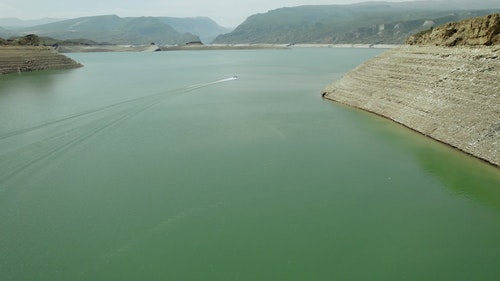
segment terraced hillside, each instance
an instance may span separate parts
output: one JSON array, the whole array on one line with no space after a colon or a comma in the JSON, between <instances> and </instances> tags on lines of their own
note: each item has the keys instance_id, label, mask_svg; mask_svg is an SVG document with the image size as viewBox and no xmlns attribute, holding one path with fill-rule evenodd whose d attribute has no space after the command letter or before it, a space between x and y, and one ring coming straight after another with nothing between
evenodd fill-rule
<instances>
[{"instance_id":1,"label":"terraced hillside","mask_svg":"<svg viewBox=\"0 0 500 281\"><path fill-rule=\"evenodd\" d=\"M326 87L322 92L325 98L381 115L406 126L434 139L441 141L495 165L500 167L500 45L484 46L473 45L456 47L433 46L430 41L429 45L415 46L406 46L389 51L361 65L338 81ZM483 19L490 20L490 16Z\"/></svg>"},{"instance_id":2,"label":"terraced hillside","mask_svg":"<svg viewBox=\"0 0 500 281\"><path fill-rule=\"evenodd\" d=\"M67 57L57 52L52 47L36 46L0 46L0 74L40 70L57 69L63 69L81 67L82 65Z\"/></svg>"}]
</instances>

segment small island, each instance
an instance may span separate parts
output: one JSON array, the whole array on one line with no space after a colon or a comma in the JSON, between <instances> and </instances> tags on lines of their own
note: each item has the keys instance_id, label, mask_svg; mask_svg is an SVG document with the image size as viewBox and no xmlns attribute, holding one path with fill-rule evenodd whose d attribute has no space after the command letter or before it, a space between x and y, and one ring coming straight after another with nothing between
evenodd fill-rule
<instances>
[{"instance_id":1,"label":"small island","mask_svg":"<svg viewBox=\"0 0 500 281\"><path fill-rule=\"evenodd\" d=\"M361 65L324 89L322 93L324 98L383 116L434 139L447 144L500 168L500 13L491 15L469 19L436 27L410 37L407 41L407 45L388 51Z\"/></svg>"},{"instance_id":2,"label":"small island","mask_svg":"<svg viewBox=\"0 0 500 281\"><path fill-rule=\"evenodd\" d=\"M27 36L11 40L0 39L0 74L17 73L40 70L59 69L65 69L81 67L81 64L57 52L53 46L44 46L38 36L34 35L27 35Z\"/></svg>"}]
</instances>

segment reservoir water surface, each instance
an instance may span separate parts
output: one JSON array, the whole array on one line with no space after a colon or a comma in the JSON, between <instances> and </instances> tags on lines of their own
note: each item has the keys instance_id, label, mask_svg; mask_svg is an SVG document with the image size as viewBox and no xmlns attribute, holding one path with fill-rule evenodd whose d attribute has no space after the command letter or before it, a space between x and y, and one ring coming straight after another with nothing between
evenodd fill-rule
<instances>
[{"instance_id":1,"label":"reservoir water surface","mask_svg":"<svg viewBox=\"0 0 500 281\"><path fill-rule=\"evenodd\" d=\"M86 67L72 70L48 71L0 76L0 280L363 280L500 280L500 170L376 116L323 100L320 94L322 88L359 64L384 50L366 49L294 48L289 50L198 51L144 53L101 53L69 54Z\"/></svg>"}]
</instances>

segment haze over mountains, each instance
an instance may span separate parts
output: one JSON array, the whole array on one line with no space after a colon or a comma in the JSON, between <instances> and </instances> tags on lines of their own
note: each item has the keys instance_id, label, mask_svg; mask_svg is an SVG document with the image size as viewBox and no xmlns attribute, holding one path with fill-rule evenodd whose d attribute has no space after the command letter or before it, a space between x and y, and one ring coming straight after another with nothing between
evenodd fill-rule
<instances>
[{"instance_id":1,"label":"haze over mountains","mask_svg":"<svg viewBox=\"0 0 500 281\"><path fill-rule=\"evenodd\" d=\"M181 33L187 33L194 34L200 37L201 41L207 43L212 42L218 35L227 33L233 30L232 29L223 27L219 25L211 19L206 17L188 18L162 17L159 17L160 20L171 26L176 30Z\"/></svg>"},{"instance_id":2,"label":"haze over mountains","mask_svg":"<svg viewBox=\"0 0 500 281\"><path fill-rule=\"evenodd\" d=\"M101 43L116 44L148 44L153 42L157 44L183 44L194 41L198 41L201 39L196 35L189 33L189 25L195 27L201 25L206 25L209 21L215 28L219 26L208 19L202 18L182 19L186 26L182 32L175 29L167 23L168 18L144 17L140 17L122 18L115 15L105 15L101 16L85 17L54 22L46 24L27 27L21 27L10 29L10 33L20 35L33 34L65 40L86 39Z\"/></svg>"},{"instance_id":3,"label":"haze over mountains","mask_svg":"<svg viewBox=\"0 0 500 281\"><path fill-rule=\"evenodd\" d=\"M500 11L500 9L471 9L469 4L465 6L455 5L451 6L441 1L395 2L370 2L358 4L346 5L304 6L276 9L263 14L258 14L251 16L231 33L218 36L214 42L227 44L242 43L266 43L287 44L302 43L328 43L399 44L403 43L408 36L415 33L431 27L450 22Z\"/></svg>"},{"instance_id":4,"label":"haze over mountains","mask_svg":"<svg viewBox=\"0 0 500 281\"><path fill-rule=\"evenodd\" d=\"M419 31L448 22L500 11L500 0L480 1L448 0L444 1L386 2L368 2L359 4L302 6L276 9L265 13L250 16L232 32L206 17L186 18L162 17L121 17L114 15L94 16L63 20L51 19L43 19L36 21L22 21L15 19L0 19L0 37L6 38L31 34L65 40L86 39L101 43L118 44L148 44L152 42L163 45L180 44L201 40L205 43L235 44L242 43L252 44L257 43L293 44L298 43L331 43L400 44L410 35Z\"/></svg>"}]
</instances>

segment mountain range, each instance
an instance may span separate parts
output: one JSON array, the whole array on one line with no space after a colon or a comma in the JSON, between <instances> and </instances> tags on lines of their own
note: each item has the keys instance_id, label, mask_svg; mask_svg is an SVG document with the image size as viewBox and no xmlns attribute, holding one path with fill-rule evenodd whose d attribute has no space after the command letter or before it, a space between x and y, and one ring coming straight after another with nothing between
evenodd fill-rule
<instances>
[{"instance_id":1,"label":"mountain range","mask_svg":"<svg viewBox=\"0 0 500 281\"><path fill-rule=\"evenodd\" d=\"M0 21L0 26L8 28L13 28L26 27L45 24L64 20L66 19L50 18L46 18L31 20L23 20L16 18L1 18Z\"/></svg>"},{"instance_id":2,"label":"mountain range","mask_svg":"<svg viewBox=\"0 0 500 281\"><path fill-rule=\"evenodd\" d=\"M44 24L26 27L22 22L17 21L18 25L13 27L3 28L0 27L0 36L5 38L30 34L35 34L44 37L50 37L62 40L68 40L85 39L101 43L114 44L146 44L155 43L161 45L169 45L184 44L189 42L205 40L212 40L218 35L230 31L230 29L223 28L209 18L182 18L160 17L130 17L124 18L113 15L105 15L101 16L84 17L57 21ZM10 19L11 24L17 22ZM0 19L0 23L5 21Z\"/></svg>"},{"instance_id":3,"label":"mountain range","mask_svg":"<svg viewBox=\"0 0 500 281\"><path fill-rule=\"evenodd\" d=\"M207 17L186 18L166 17L159 17L159 19L172 27L179 32L184 33L188 33L197 35L203 43L209 43L213 41L218 35L228 33L233 30L232 29L219 26L216 22L211 19Z\"/></svg>"},{"instance_id":4,"label":"mountain range","mask_svg":"<svg viewBox=\"0 0 500 281\"><path fill-rule=\"evenodd\" d=\"M23 34L36 34L40 36L46 36L63 40L83 38L98 42L113 44L147 44L153 42L160 44L176 44L199 40L197 36L188 33L182 34L167 24L156 18L150 17L126 18L122 18L115 15L107 15L103 16L85 17L66 20L30 27L24 27L13 31Z\"/></svg>"},{"instance_id":5,"label":"mountain range","mask_svg":"<svg viewBox=\"0 0 500 281\"><path fill-rule=\"evenodd\" d=\"M76 42L93 42L113 44L149 44L153 42L160 45L180 45L192 42L227 44L238 44L243 43L252 44L265 43L286 44L307 43L348 44L360 43L365 44L401 44L411 35L438 25L467 18L500 12L500 0L477 0L473 2L464 0L437 0L435 1L393 2L369 2L346 5L312 5L275 9L266 13L251 15L233 31L220 26L208 17L185 18L163 17L121 17L114 15L95 16L64 20L48 19L27 22L14 19L0 19L0 37L6 38L31 34Z\"/></svg>"},{"instance_id":6,"label":"mountain range","mask_svg":"<svg viewBox=\"0 0 500 281\"><path fill-rule=\"evenodd\" d=\"M245 43L267 43L284 44L307 43L327 43L398 44L404 43L405 39L410 35L441 24L500 11L500 5L495 8L487 8L478 10L477 7L489 7L486 5L482 6L478 4L476 8L472 8L468 5L457 5L463 1L454 1L455 5L442 1L416 1L414 2L370 2L348 5L315 5L276 9L266 13L253 15L249 17L231 33L220 35L215 39L214 43L228 44Z\"/></svg>"}]
</instances>

